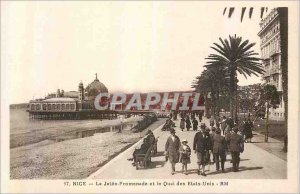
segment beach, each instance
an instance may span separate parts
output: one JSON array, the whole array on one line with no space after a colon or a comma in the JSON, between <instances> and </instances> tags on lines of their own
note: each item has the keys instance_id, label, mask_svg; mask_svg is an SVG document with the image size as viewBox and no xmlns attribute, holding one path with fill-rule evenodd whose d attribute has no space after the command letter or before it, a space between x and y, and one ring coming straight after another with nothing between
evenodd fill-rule
<instances>
[{"instance_id":1,"label":"beach","mask_svg":"<svg viewBox=\"0 0 300 194\"><path fill-rule=\"evenodd\" d=\"M44 121L44 126L43 124L30 123L30 125L35 125L35 127L31 126L31 128L21 127L19 131L15 125L11 125L11 139L14 143L10 150L10 179L81 179L87 177L113 158L145 136L148 130L154 130L165 122L165 119L160 119L152 124L146 129L139 133L134 133L128 128L124 128L119 133L118 126L126 124L131 126L143 117L133 117L127 119L105 120L92 120L60 121ZM65 137L69 136L77 131L83 131L95 129L95 128L104 129L112 126L111 130L95 133L91 136L80 138L74 136L61 140L60 137ZM29 123L23 126L29 126Z\"/></svg>"}]
</instances>

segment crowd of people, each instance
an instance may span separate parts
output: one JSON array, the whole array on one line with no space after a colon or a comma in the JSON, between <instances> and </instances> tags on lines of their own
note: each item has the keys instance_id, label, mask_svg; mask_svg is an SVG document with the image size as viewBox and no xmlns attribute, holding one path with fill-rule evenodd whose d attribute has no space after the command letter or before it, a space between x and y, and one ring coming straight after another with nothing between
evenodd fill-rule
<instances>
[{"instance_id":1,"label":"crowd of people","mask_svg":"<svg viewBox=\"0 0 300 194\"><path fill-rule=\"evenodd\" d=\"M197 165L198 163L197 173L200 175L206 176L205 167L210 164L215 163L216 169L218 171L225 172L224 168L227 155L230 155L233 173L239 171L240 155L244 150L244 142L251 142L253 126L253 124L250 118L246 119L238 126L231 117L226 118L225 116L216 118L211 118L209 121L209 126L202 122L203 118L203 114L188 114L180 113L180 124L179 128L183 131L184 130L190 131L191 127L196 132L191 147L188 144L190 143L185 139L181 140L176 134L175 123L173 120L177 120L177 114L171 114L162 129L170 131L170 135L165 144L165 157L171 164L171 175L175 174L175 167L176 163L182 163L182 172L187 175L188 173L188 164L191 163L191 155L193 150L197 157ZM135 160L135 155L140 154L146 154L150 147L157 142L152 130L149 130L139 149L135 149L131 160ZM200 121L200 126L198 129L198 124ZM132 163L135 165L136 161Z\"/></svg>"},{"instance_id":2,"label":"crowd of people","mask_svg":"<svg viewBox=\"0 0 300 194\"><path fill-rule=\"evenodd\" d=\"M202 119L202 114L198 115L200 123L200 130L198 130L198 122L196 118L196 114L181 114L180 127L182 131L186 129L188 131L193 127L193 131L197 131L194 137L193 145L192 147L197 157L197 162L198 166L197 173L200 175L206 176L204 167L211 163L215 163L217 171L225 172L224 167L227 155L231 155L232 170L235 172L239 171L240 155L244 150L244 142L251 142L253 125L250 119L245 119L242 125L237 125L230 116L227 119L224 115L222 118L211 118L209 122L209 128L205 123L201 123ZM171 175L175 174L175 164L179 162L182 163L182 172L187 175L187 164L191 163L191 159L190 159L192 151L186 139L180 140L176 134L176 130L170 126L169 130L171 135L168 138L165 145L165 153L171 164Z\"/></svg>"}]
</instances>

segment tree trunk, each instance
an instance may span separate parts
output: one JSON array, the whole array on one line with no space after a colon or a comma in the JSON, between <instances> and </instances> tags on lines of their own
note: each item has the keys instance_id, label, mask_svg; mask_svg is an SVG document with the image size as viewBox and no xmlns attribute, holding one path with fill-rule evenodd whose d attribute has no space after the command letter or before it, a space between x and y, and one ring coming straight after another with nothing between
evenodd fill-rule
<instances>
[{"instance_id":1,"label":"tree trunk","mask_svg":"<svg viewBox=\"0 0 300 194\"><path fill-rule=\"evenodd\" d=\"M211 111L211 116L215 117L216 109L216 102L215 93L212 89L211 91L211 98L212 102Z\"/></svg>"},{"instance_id":2,"label":"tree trunk","mask_svg":"<svg viewBox=\"0 0 300 194\"><path fill-rule=\"evenodd\" d=\"M218 104L220 104L219 100L220 102L219 95L219 86L216 91L216 112L217 116L219 116L220 110L220 105Z\"/></svg>"},{"instance_id":3,"label":"tree trunk","mask_svg":"<svg viewBox=\"0 0 300 194\"><path fill-rule=\"evenodd\" d=\"M265 123L266 127L265 140L265 142L268 142L268 134L269 130L268 132L269 128L269 103L267 103L267 109L266 124Z\"/></svg>"},{"instance_id":4,"label":"tree trunk","mask_svg":"<svg viewBox=\"0 0 300 194\"><path fill-rule=\"evenodd\" d=\"M238 94L238 89L237 91L238 86L236 82L235 87L235 116L234 120L238 125L238 119L239 121L238 115L239 109Z\"/></svg>"},{"instance_id":5,"label":"tree trunk","mask_svg":"<svg viewBox=\"0 0 300 194\"><path fill-rule=\"evenodd\" d=\"M235 92L234 94L235 88L235 75L233 70L230 75L230 87L229 91L230 101L230 115L233 120L234 118L234 112L235 102L234 97L235 99Z\"/></svg>"}]
</instances>

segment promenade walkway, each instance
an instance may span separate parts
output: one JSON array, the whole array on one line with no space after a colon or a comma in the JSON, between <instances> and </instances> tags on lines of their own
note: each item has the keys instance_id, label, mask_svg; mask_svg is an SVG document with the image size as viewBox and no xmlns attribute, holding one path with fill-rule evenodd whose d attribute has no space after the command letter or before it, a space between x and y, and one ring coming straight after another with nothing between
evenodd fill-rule
<instances>
[{"instance_id":1,"label":"promenade walkway","mask_svg":"<svg viewBox=\"0 0 300 194\"><path fill-rule=\"evenodd\" d=\"M197 174L197 162L196 154L192 151L191 160L191 164L188 165L188 170L189 174L187 175L181 173L181 163L176 164L176 174L171 176L171 167L169 162L165 162L165 158L163 154L166 140L169 135L170 135L168 131L161 131L161 126L154 131L154 136L159 136L158 147L158 155L152 158L152 165L147 169L142 169L136 170L131 161L126 160L131 157L134 150L141 142L141 141L131 147L113 159L96 172L89 176L89 179L194 179L196 178L207 179L284 179L287 177L287 162L269 151L256 146L261 139L261 134L254 135L253 141L258 143L245 143L245 151L241 154L240 171L235 173L231 171L230 155L227 155L227 160L225 164L225 173L215 171L215 164L212 164L206 167L206 177ZM179 120L177 120L175 129L176 131L176 135L181 139L188 139L188 145L192 148L195 131L188 131L179 129ZM208 126L208 120L206 119L204 121Z\"/></svg>"}]
</instances>

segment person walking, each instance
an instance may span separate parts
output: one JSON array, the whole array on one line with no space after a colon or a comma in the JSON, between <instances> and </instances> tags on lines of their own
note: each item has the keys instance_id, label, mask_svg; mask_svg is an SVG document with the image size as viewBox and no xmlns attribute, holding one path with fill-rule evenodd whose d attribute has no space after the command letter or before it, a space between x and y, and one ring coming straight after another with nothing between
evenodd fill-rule
<instances>
[{"instance_id":1,"label":"person walking","mask_svg":"<svg viewBox=\"0 0 300 194\"><path fill-rule=\"evenodd\" d=\"M220 124L221 124L221 128L223 133L224 136L225 134L225 130L227 125L226 121L226 117L224 115L223 118Z\"/></svg>"},{"instance_id":2,"label":"person walking","mask_svg":"<svg viewBox=\"0 0 300 194\"><path fill-rule=\"evenodd\" d=\"M186 126L188 132L191 127L191 122L189 117L187 114L186 119Z\"/></svg>"},{"instance_id":3,"label":"person walking","mask_svg":"<svg viewBox=\"0 0 300 194\"><path fill-rule=\"evenodd\" d=\"M245 142L250 142L251 144L251 140L253 136L252 132L253 126L252 122L249 118L244 124L243 127L243 131L245 138Z\"/></svg>"},{"instance_id":4,"label":"person walking","mask_svg":"<svg viewBox=\"0 0 300 194\"><path fill-rule=\"evenodd\" d=\"M187 170L187 164L191 163L190 162L191 149L190 148L187 144L189 142L185 139L183 139L182 142L182 144L179 150L180 154L180 161L182 164L182 173L183 171L185 175L188 175Z\"/></svg>"},{"instance_id":5,"label":"person walking","mask_svg":"<svg viewBox=\"0 0 300 194\"><path fill-rule=\"evenodd\" d=\"M207 149L206 145L207 146L205 137L205 133L206 127L204 123L202 123L200 127L202 129L196 133L194 138L193 147L194 152L197 154L197 158L198 170L197 169L198 175L202 174L200 175L206 176L205 171L205 156ZM202 169L202 173L201 171Z\"/></svg>"},{"instance_id":6,"label":"person walking","mask_svg":"<svg viewBox=\"0 0 300 194\"><path fill-rule=\"evenodd\" d=\"M174 120L177 120L178 114L178 112L176 110L174 113Z\"/></svg>"},{"instance_id":7,"label":"person walking","mask_svg":"<svg viewBox=\"0 0 300 194\"><path fill-rule=\"evenodd\" d=\"M221 119L219 115L217 115L215 119L217 129L218 127L219 129L220 125Z\"/></svg>"},{"instance_id":8,"label":"person walking","mask_svg":"<svg viewBox=\"0 0 300 194\"><path fill-rule=\"evenodd\" d=\"M194 116L192 123L193 121L193 131L197 131L198 126L198 122Z\"/></svg>"},{"instance_id":9,"label":"person walking","mask_svg":"<svg viewBox=\"0 0 300 194\"><path fill-rule=\"evenodd\" d=\"M214 127L213 126L209 134L210 135L211 147L211 151L213 155L213 162L215 162L215 155L213 153L213 141L215 134L216 136L216 130L218 130Z\"/></svg>"},{"instance_id":10,"label":"person walking","mask_svg":"<svg viewBox=\"0 0 300 194\"><path fill-rule=\"evenodd\" d=\"M170 130L170 134L171 134L168 138L165 145L165 154L168 158L171 164L171 174L174 175L175 173L175 166L177 162L178 164L179 158L179 149L181 145L179 137L175 135L175 131L174 128L171 128Z\"/></svg>"},{"instance_id":11,"label":"person walking","mask_svg":"<svg viewBox=\"0 0 300 194\"><path fill-rule=\"evenodd\" d=\"M199 121L202 122L203 115L202 110L199 114Z\"/></svg>"},{"instance_id":12,"label":"person walking","mask_svg":"<svg viewBox=\"0 0 300 194\"><path fill-rule=\"evenodd\" d=\"M220 159L221 161L221 166L222 172L225 172L224 167L224 166L226 159L225 148L226 150L226 145L225 136L224 138L221 134L221 130L217 128L216 133L213 137L213 151L214 157L216 164L216 170L219 171L220 169Z\"/></svg>"},{"instance_id":13,"label":"person walking","mask_svg":"<svg viewBox=\"0 0 300 194\"><path fill-rule=\"evenodd\" d=\"M213 115L210 119L210 126L211 128L214 127L215 122L214 119Z\"/></svg>"},{"instance_id":14,"label":"person walking","mask_svg":"<svg viewBox=\"0 0 300 194\"><path fill-rule=\"evenodd\" d=\"M211 161L211 157L213 145L212 142L210 130L208 127L206 127L204 135L205 141L205 145L206 149L205 154L205 165L210 165Z\"/></svg>"},{"instance_id":15,"label":"person walking","mask_svg":"<svg viewBox=\"0 0 300 194\"><path fill-rule=\"evenodd\" d=\"M185 126L185 120L182 116L180 123L180 127L182 131L184 130Z\"/></svg>"},{"instance_id":16,"label":"person walking","mask_svg":"<svg viewBox=\"0 0 300 194\"><path fill-rule=\"evenodd\" d=\"M230 136L230 140L229 138L230 143L229 145L231 154L232 156L233 172L237 172L239 168L240 158L240 153L244 151L243 137L241 135L237 134L238 130L238 127L234 127L233 129L233 133Z\"/></svg>"},{"instance_id":17,"label":"person walking","mask_svg":"<svg viewBox=\"0 0 300 194\"><path fill-rule=\"evenodd\" d=\"M231 155L231 159L230 163L232 163L232 157L233 159L232 154L230 148L230 139L232 132L232 131L229 127L229 125L227 125L227 127L225 131L225 135L226 147L226 152L225 150L226 155L230 155L229 154Z\"/></svg>"}]
</instances>

